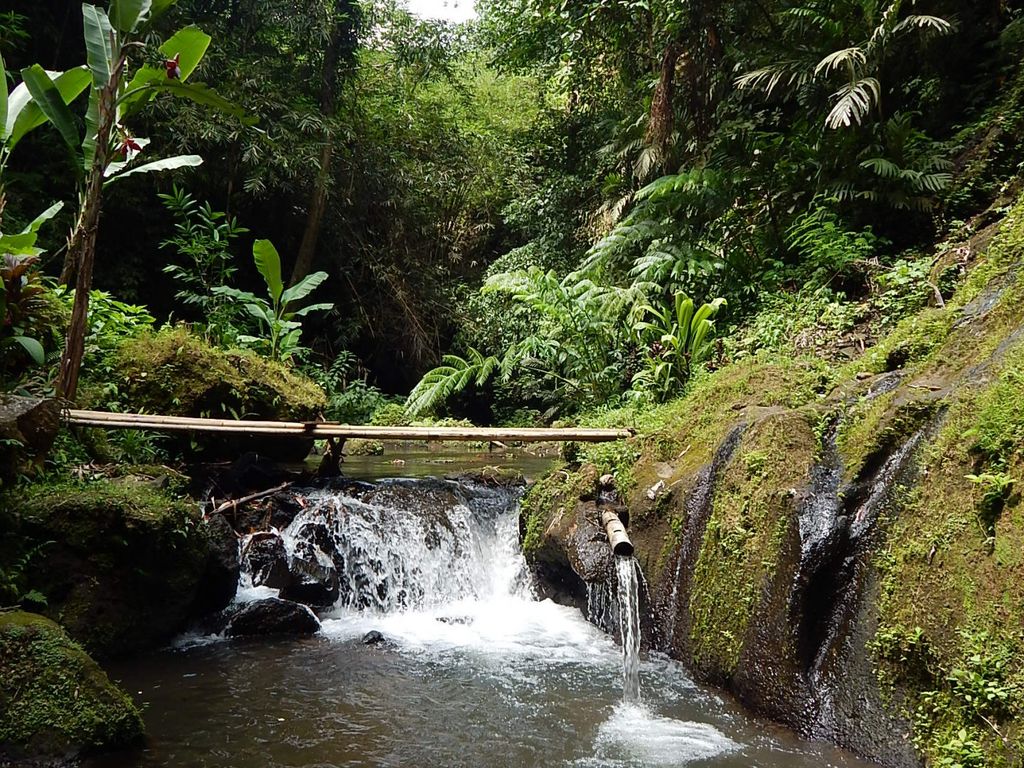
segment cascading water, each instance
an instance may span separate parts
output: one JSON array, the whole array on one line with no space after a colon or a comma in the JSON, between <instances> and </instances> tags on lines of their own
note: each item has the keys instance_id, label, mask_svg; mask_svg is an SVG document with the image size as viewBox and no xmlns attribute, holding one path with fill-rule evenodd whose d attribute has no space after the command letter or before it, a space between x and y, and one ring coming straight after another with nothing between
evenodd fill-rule
<instances>
[{"instance_id":1,"label":"cascading water","mask_svg":"<svg viewBox=\"0 0 1024 768\"><path fill-rule=\"evenodd\" d=\"M307 506L281 534L290 557L312 558L337 570L339 584L336 611L370 610L383 614L396 611L432 609L466 599L478 599L501 592L529 594L523 558L515 550L515 517L516 495L504 490L462 486L448 481L418 482L397 481L370 486L357 486L342 492L326 490L314 492L306 498Z\"/></svg>"},{"instance_id":2,"label":"cascading water","mask_svg":"<svg viewBox=\"0 0 1024 768\"><path fill-rule=\"evenodd\" d=\"M640 704L639 568L631 557L616 560L616 579L590 589L593 613L609 631L620 628L623 649L571 607L535 599L519 540L518 491L439 480L403 480L296 491L282 502L297 514L282 531L263 531L249 538L239 601L260 601L277 593L265 580L284 571L300 578L303 594L317 606L322 628L317 637L294 641L229 643L211 637L162 656L134 660L116 672L145 704L152 748L129 762L95 762L96 768L153 768L205 764L212 754L223 768L270 768L323 765L378 766L400 765L613 768L758 765L763 768L855 767L861 763L768 733L715 696L697 688L678 665L654 653L642 663L645 675L657 680ZM278 554L274 564L258 560L255 545ZM279 594L286 599L295 585L287 582Z\"/></svg>"},{"instance_id":3,"label":"cascading water","mask_svg":"<svg viewBox=\"0 0 1024 768\"><path fill-rule=\"evenodd\" d=\"M635 704L640 703L640 655L639 592L637 574L637 565L633 557L616 556L615 561L618 590L619 612L623 659L623 698L626 703Z\"/></svg>"}]
</instances>

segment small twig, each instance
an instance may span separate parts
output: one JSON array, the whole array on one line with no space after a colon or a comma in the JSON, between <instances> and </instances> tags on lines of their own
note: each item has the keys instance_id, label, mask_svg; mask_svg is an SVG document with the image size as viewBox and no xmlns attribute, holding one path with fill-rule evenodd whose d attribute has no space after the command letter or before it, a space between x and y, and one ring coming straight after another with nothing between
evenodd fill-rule
<instances>
[{"instance_id":1,"label":"small twig","mask_svg":"<svg viewBox=\"0 0 1024 768\"><path fill-rule=\"evenodd\" d=\"M293 484L293 481L288 481L276 487L266 490L247 495L238 499L230 500L221 504L213 510L207 516L225 512L230 509L233 511L237 510L238 505L269 496L286 489Z\"/></svg>"},{"instance_id":2,"label":"small twig","mask_svg":"<svg viewBox=\"0 0 1024 768\"><path fill-rule=\"evenodd\" d=\"M998 729L986 716L979 712L977 713L979 717L984 721L999 738L1006 746L1008 744L1008 740Z\"/></svg>"}]
</instances>

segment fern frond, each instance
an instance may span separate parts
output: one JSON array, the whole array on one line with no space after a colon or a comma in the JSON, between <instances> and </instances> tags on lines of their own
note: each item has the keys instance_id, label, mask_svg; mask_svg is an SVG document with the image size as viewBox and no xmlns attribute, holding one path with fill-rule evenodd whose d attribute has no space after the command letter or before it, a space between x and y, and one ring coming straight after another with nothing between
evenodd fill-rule
<instances>
[{"instance_id":1,"label":"fern frond","mask_svg":"<svg viewBox=\"0 0 1024 768\"><path fill-rule=\"evenodd\" d=\"M945 19L936 16L928 15L911 15L901 21L893 27L892 34L898 34L904 31L915 29L935 34L943 35L952 33L955 29L954 25Z\"/></svg>"},{"instance_id":2,"label":"fern frond","mask_svg":"<svg viewBox=\"0 0 1024 768\"><path fill-rule=\"evenodd\" d=\"M454 355L445 355L442 360L442 365L428 371L410 393L405 404L406 415L411 418L419 416L432 410L455 394L465 389L472 383L482 385L501 365L501 361L492 356L485 356L476 349L470 348L467 359Z\"/></svg>"},{"instance_id":3,"label":"fern frond","mask_svg":"<svg viewBox=\"0 0 1024 768\"><path fill-rule=\"evenodd\" d=\"M821 59L814 69L815 75L828 74L837 69L845 68L852 73L859 67L866 64L867 58L864 50L859 45L835 51Z\"/></svg>"},{"instance_id":4,"label":"fern frond","mask_svg":"<svg viewBox=\"0 0 1024 768\"><path fill-rule=\"evenodd\" d=\"M880 100L881 88L879 81L871 76L844 85L832 96L837 99L825 122L827 127L834 129L849 127L854 123L860 124L868 115L875 104Z\"/></svg>"}]
</instances>

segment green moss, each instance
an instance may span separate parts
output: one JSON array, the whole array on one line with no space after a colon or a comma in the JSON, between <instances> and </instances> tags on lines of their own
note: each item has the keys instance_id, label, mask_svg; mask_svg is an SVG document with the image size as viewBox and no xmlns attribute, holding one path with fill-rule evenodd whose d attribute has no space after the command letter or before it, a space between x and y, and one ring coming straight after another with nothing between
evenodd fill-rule
<instances>
[{"instance_id":1,"label":"green moss","mask_svg":"<svg viewBox=\"0 0 1024 768\"><path fill-rule=\"evenodd\" d=\"M326 406L325 394L315 383L280 364L242 350L225 350L215 347L181 327L167 327L156 333L148 332L126 341L118 350L116 364L122 378L117 383L118 393L125 408L168 415L305 420L314 419ZM108 382L88 382L84 397L96 396L96 388Z\"/></svg>"},{"instance_id":2,"label":"green moss","mask_svg":"<svg viewBox=\"0 0 1024 768\"><path fill-rule=\"evenodd\" d=\"M101 668L52 621L37 615L21 612L0 613L0 755L5 751L14 756L40 757L45 756L64 757L69 754L127 746L138 742L144 733L140 713L127 695L111 683Z\"/></svg>"},{"instance_id":3,"label":"green moss","mask_svg":"<svg viewBox=\"0 0 1024 768\"><path fill-rule=\"evenodd\" d=\"M875 558L883 582L879 610L883 636L900 628L915 627L928 648L930 679L909 671L910 659L883 658L881 679L913 719L915 743L929 760L975 754L964 765L1010 766L1024 747L1024 735L1015 713L1024 708L1024 655L1021 644L1024 609L1024 516L1018 496L1010 496L991 521L980 514L982 490L967 478L988 462L998 461L1007 477L1024 481L1024 464L1019 437L1024 426L1024 392L1018 383L1024 368L1024 345L1018 343L1003 359L1000 374L987 383L958 391L952 399L948 417L932 445L922 455L921 477L926 479L904 501L902 510L891 523L888 548ZM992 699L971 692L971 686L991 686ZM1007 738L995 737L994 728Z\"/></svg>"},{"instance_id":4,"label":"green moss","mask_svg":"<svg viewBox=\"0 0 1024 768\"><path fill-rule=\"evenodd\" d=\"M906 399L906 394L900 390L894 390L874 398L862 400L849 409L840 422L837 441L844 468L844 480L848 482L856 479L865 468L872 466L874 459L887 457L908 439L934 415L939 405L936 400L922 399Z\"/></svg>"},{"instance_id":5,"label":"green moss","mask_svg":"<svg viewBox=\"0 0 1024 768\"><path fill-rule=\"evenodd\" d=\"M51 485L37 484L0 500L8 504L26 541L49 542L38 554L29 575L28 588L42 592L48 599L47 615L63 624L89 651L107 657L153 645L179 629L192 604L210 547L196 507L147 485L127 479L84 483L61 482Z\"/></svg>"},{"instance_id":6,"label":"green moss","mask_svg":"<svg viewBox=\"0 0 1024 768\"><path fill-rule=\"evenodd\" d=\"M563 516L566 511L574 509L581 494L589 488L593 488L597 475L592 466L581 469L562 464L527 489L521 504L522 536L522 550L528 559L534 560L541 555L541 551L545 544L544 534L552 518Z\"/></svg>"},{"instance_id":7,"label":"green moss","mask_svg":"<svg viewBox=\"0 0 1024 768\"><path fill-rule=\"evenodd\" d=\"M791 412L761 419L748 429L734 457L720 479L695 569L693 592L689 606L692 622L691 640L695 664L726 680L736 669L750 623L766 584L773 577L781 546L795 513L792 490L806 485L815 452L815 440L812 420L803 414Z\"/></svg>"},{"instance_id":8,"label":"green moss","mask_svg":"<svg viewBox=\"0 0 1024 768\"><path fill-rule=\"evenodd\" d=\"M999 232L985 250L984 258L971 272L962 287L954 298L954 305L961 307L974 300L1019 262L1024 249L1024 195L1013 206L1000 224Z\"/></svg>"},{"instance_id":9,"label":"green moss","mask_svg":"<svg viewBox=\"0 0 1024 768\"><path fill-rule=\"evenodd\" d=\"M931 308L902 319L895 328L866 353L854 366L846 368L845 374L854 373L851 368L876 374L894 370L911 368L916 364L926 360L940 347L949 335L953 322L953 315L950 310Z\"/></svg>"}]
</instances>

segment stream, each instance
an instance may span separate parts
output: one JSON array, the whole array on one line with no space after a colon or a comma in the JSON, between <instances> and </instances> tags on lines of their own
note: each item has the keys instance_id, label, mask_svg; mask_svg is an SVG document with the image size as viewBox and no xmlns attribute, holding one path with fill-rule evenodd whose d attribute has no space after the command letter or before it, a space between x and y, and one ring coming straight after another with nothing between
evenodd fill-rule
<instances>
[{"instance_id":1,"label":"stream","mask_svg":"<svg viewBox=\"0 0 1024 768\"><path fill-rule=\"evenodd\" d=\"M195 634L182 637L172 647L111 666L110 673L142 704L150 741L143 751L91 760L93 768L216 766L226 768L361 766L575 766L593 768L636 766L701 766L757 768L853 768L869 765L839 750L801 741L787 731L750 716L723 697L693 683L681 665L657 653L640 653L635 567L631 558L620 558L618 576L633 583L620 591L633 602L619 611L627 653L576 609L536 600L518 543L518 505L516 492L435 480L402 480L345 490L308 489L308 506L281 534L291 552L316 545L318 556L339 563L340 590L333 607L320 613L322 630L310 638L238 640ZM276 593L243 575L236 601L252 600ZM381 633L374 644L363 642L369 632Z\"/></svg>"}]
</instances>

